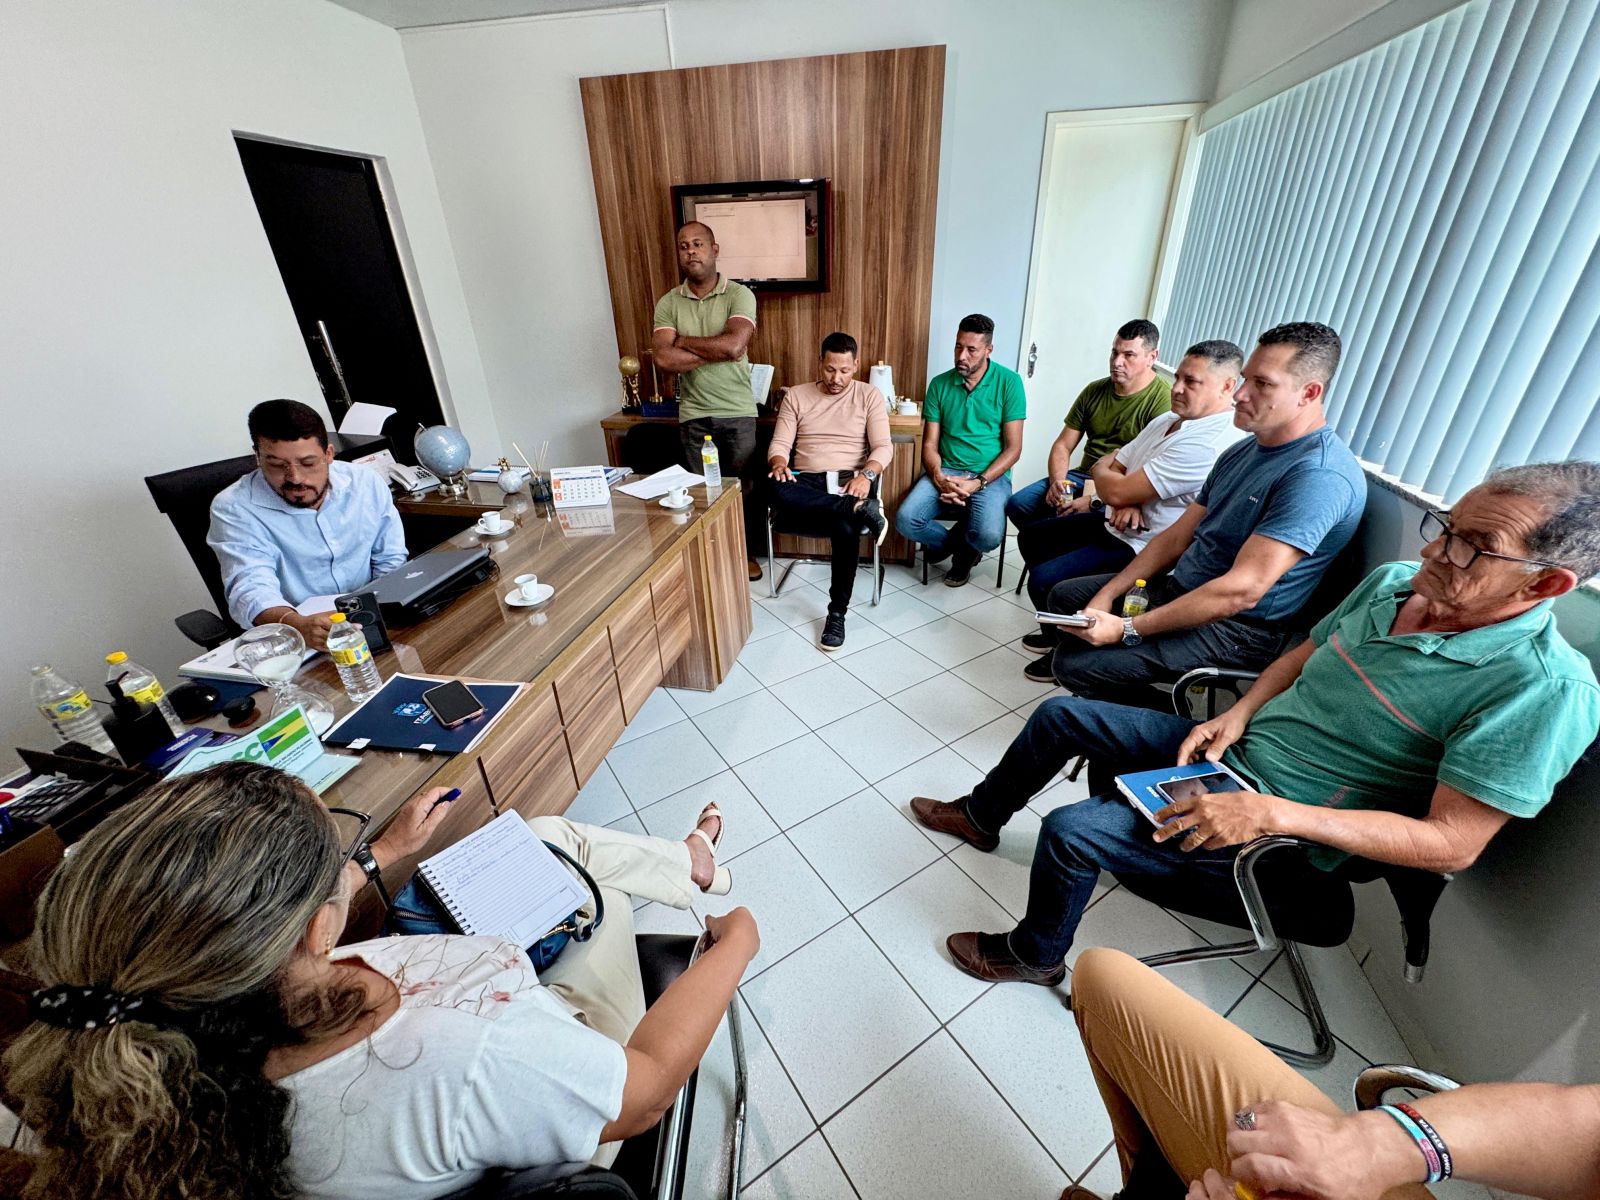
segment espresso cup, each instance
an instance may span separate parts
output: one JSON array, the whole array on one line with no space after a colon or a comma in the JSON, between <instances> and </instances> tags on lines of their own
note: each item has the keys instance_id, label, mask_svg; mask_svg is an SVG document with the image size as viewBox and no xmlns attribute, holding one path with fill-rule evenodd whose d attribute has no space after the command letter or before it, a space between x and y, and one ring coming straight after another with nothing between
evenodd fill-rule
<instances>
[{"instance_id":1,"label":"espresso cup","mask_svg":"<svg viewBox=\"0 0 1600 1200\"><path fill-rule=\"evenodd\" d=\"M481 515L478 522L479 526L484 532L491 533L499 532L509 524L498 511L490 511Z\"/></svg>"},{"instance_id":2,"label":"espresso cup","mask_svg":"<svg viewBox=\"0 0 1600 1200\"><path fill-rule=\"evenodd\" d=\"M682 487L670 489L667 498L668 504L673 507L681 507L688 503L689 498L687 489Z\"/></svg>"},{"instance_id":3,"label":"espresso cup","mask_svg":"<svg viewBox=\"0 0 1600 1200\"><path fill-rule=\"evenodd\" d=\"M516 577L515 582L518 586L519 592L523 599L528 600L534 599L540 587L538 577L534 574L524 574Z\"/></svg>"}]
</instances>

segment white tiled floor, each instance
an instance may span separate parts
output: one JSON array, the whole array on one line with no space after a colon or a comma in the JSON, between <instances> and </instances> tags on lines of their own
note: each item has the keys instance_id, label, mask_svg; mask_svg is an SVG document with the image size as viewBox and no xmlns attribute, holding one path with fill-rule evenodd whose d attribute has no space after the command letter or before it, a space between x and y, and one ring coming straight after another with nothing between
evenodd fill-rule
<instances>
[{"instance_id":1,"label":"white tiled floor","mask_svg":"<svg viewBox=\"0 0 1600 1200\"><path fill-rule=\"evenodd\" d=\"M1033 627L1027 598L997 587L990 559L963 589L944 588L936 570L927 589L912 569L891 568L877 609L861 576L843 650L830 656L815 648L828 585L826 567L801 566L774 601L765 581L753 585L755 631L728 680L716 693L657 692L574 804L574 818L681 837L702 805L715 798L729 819L722 860L733 869L734 890L683 913L650 903L635 914L642 931L694 931L700 916L747 904L762 928L763 945L741 988L752 1090L743 1195L771 1200L1008 1197L1053 1200L1074 1180L1109 1196L1120 1183L1105 1116L1062 990L983 984L958 972L945 957L944 938L958 929L1006 929L1023 910L1040 816L1083 797L1083 784L1059 780L1008 825L998 851L987 855L915 826L905 814L911 796L959 797L990 767L1040 699L1057 692L1024 679L1018 638ZM1410 1059L1353 957L1338 949L1309 952L1310 967L1340 1046L1336 1060L1310 1077L1346 1107L1353 1076L1368 1062ZM1169 973L1175 982L1261 1037L1305 1044L1309 1038L1285 964L1263 957L1183 966ZM1241 935L1198 922L1184 923L1108 880L1083 920L1078 945L1115 945L1139 955ZM689 1195L716 1196L725 1178L731 1068L725 1028L702 1065L689 1166Z\"/></svg>"}]
</instances>

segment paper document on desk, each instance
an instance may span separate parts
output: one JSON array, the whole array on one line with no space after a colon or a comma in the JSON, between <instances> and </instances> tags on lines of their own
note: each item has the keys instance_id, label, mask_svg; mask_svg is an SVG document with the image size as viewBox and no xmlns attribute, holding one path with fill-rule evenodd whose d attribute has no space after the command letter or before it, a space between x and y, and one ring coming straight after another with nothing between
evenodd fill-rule
<instances>
[{"instance_id":1,"label":"paper document on desk","mask_svg":"<svg viewBox=\"0 0 1600 1200\"><path fill-rule=\"evenodd\" d=\"M297 612L305 616L312 616L336 611L336 597L332 595L311 596L295 606Z\"/></svg>"},{"instance_id":2,"label":"paper document on desk","mask_svg":"<svg viewBox=\"0 0 1600 1200\"><path fill-rule=\"evenodd\" d=\"M687 488L706 483L704 476L690 472L680 465L674 465L632 483L624 484L616 488L620 492L644 500L654 499L665 495L676 488Z\"/></svg>"},{"instance_id":3,"label":"paper document on desk","mask_svg":"<svg viewBox=\"0 0 1600 1200\"><path fill-rule=\"evenodd\" d=\"M280 716L274 717L258 728L222 745L204 747L191 751L171 771L172 776L188 774L220 763L240 760L275 766L299 778L319 794L359 764L358 757L326 753L300 704Z\"/></svg>"},{"instance_id":4,"label":"paper document on desk","mask_svg":"<svg viewBox=\"0 0 1600 1200\"><path fill-rule=\"evenodd\" d=\"M180 674L193 678L207 678L255 684L261 686L259 680L247 669L239 664L236 659L237 637L212 650L181 665L178 669ZM307 649L302 658L303 662L315 656L319 651Z\"/></svg>"},{"instance_id":5,"label":"paper document on desk","mask_svg":"<svg viewBox=\"0 0 1600 1200\"><path fill-rule=\"evenodd\" d=\"M374 436L381 434L384 422L396 413L397 409L363 402L358 402L351 405L339 427L338 432L343 435Z\"/></svg>"}]
</instances>

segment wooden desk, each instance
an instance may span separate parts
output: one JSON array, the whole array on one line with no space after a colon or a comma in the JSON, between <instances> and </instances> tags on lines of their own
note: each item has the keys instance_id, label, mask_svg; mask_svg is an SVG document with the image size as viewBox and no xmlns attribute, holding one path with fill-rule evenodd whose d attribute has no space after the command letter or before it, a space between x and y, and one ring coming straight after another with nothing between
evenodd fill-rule
<instances>
[{"instance_id":1,"label":"wooden desk","mask_svg":"<svg viewBox=\"0 0 1600 1200\"><path fill-rule=\"evenodd\" d=\"M920 454L922 420L920 414L913 416L891 415L889 419L894 455L880 482L880 497L890 528L881 550L881 560L886 563L914 564L916 545L898 534L893 525L900 502L921 473ZM614 466L626 465L621 456L621 447L628 430L642 423L677 425L677 417L646 417L632 411L622 410L602 419L601 426L605 439L608 462ZM826 539L780 534L775 539L775 552L779 557L831 558L831 543ZM764 412L758 416L756 454L764 463L775 423L775 414Z\"/></svg>"},{"instance_id":2,"label":"wooden desk","mask_svg":"<svg viewBox=\"0 0 1600 1200\"><path fill-rule=\"evenodd\" d=\"M385 678L397 671L530 683L472 754L451 756L371 750L362 753L363 764L324 795L326 803L372 813L376 833L414 792L429 786L457 787L463 793L420 858L425 858L491 819L490 790L501 811L514 809L528 816L563 812L658 684L709 691L725 678L752 630L739 491L729 486L709 500L696 488L694 508L677 514L615 492L610 511L615 531L594 533L588 522L607 513L603 508L557 511L514 496L503 510L514 527L492 540L459 533L444 546L487 545L500 572L419 626L391 629L392 649L375 657ZM503 601L516 576L531 571L558 589L549 604L537 610L512 608ZM331 662L322 657L301 677L336 691L335 710L341 715L350 708ZM349 936L369 936L376 925L376 895L363 893ZM411 876L417 857L391 865L383 876L391 893Z\"/></svg>"}]
</instances>

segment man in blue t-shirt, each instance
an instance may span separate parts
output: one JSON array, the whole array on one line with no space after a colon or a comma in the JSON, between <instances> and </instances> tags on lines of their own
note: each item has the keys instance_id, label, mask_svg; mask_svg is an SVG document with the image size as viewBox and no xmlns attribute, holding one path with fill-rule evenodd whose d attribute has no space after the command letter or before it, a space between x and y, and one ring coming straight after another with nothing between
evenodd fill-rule
<instances>
[{"instance_id":1,"label":"man in blue t-shirt","mask_svg":"<svg viewBox=\"0 0 1600 1200\"><path fill-rule=\"evenodd\" d=\"M1078 696L1148 706L1159 698L1148 685L1172 681L1203 664L1259 671L1304 634L1304 623L1295 621L1328 567L1352 537L1365 509L1366 479L1355 457L1326 424L1323 400L1341 352L1340 337L1326 325L1304 322L1281 325L1262 333L1235 398L1234 425L1253 434L1222 453L1193 505L1118 573L1063 581L1050 592L1050 611L1090 615L1095 624L1083 629L1063 627L1058 647L1024 669L1033 680L1059 683ZM1147 581L1150 609L1137 617L1122 615L1122 598L1141 580Z\"/></svg>"}]
</instances>

